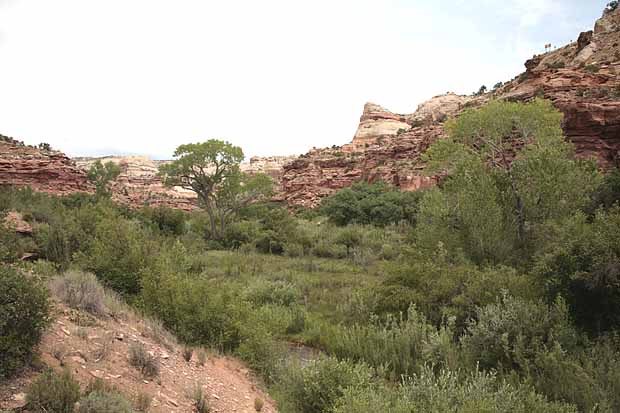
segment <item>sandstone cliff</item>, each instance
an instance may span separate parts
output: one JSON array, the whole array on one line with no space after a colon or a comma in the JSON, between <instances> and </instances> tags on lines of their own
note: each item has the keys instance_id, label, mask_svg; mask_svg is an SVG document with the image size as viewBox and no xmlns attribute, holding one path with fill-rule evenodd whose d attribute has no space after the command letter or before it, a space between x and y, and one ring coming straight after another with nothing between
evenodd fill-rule
<instances>
[{"instance_id":1,"label":"sandstone cliff","mask_svg":"<svg viewBox=\"0 0 620 413\"><path fill-rule=\"evenodd\" d=\"M356 133L351 143L344 146L312 150L284 167L280 199L294 206L316 207L322 198L357 181L371 182L381 180L392 184L404 190L414 190L434 184L434 179L422 173L421 155L431 143L444 136L443 123L449 117L456 116L467 107L476 107L493 98L525 102L537 97L549 98L564 115L563 128L568 139L574 143L579 156L596 158L600 166L605 169L620 165L620 8L607 11L597 22L593 31L582 33L577 42L547 54L535 56L526 63L526 72L484 96L471 97L448 94L436 97L420 105L414 113L409 115L395 114L373 103L366 104Z\"/></svg>"},{"instance_id":2,"label":"sandstone cliff","mask_svg":"<svg viewBox=\"0 0 620 413\"><path fill-rule=\"evenodd\" d=\"M94 188L88 181L84 172L80 169L66 156L61 152L28 146L8 137L0 135L0 185L28 186L35 190L49 193L64 194L76 192L94 192Z\"/></svg>"}]
</instances>

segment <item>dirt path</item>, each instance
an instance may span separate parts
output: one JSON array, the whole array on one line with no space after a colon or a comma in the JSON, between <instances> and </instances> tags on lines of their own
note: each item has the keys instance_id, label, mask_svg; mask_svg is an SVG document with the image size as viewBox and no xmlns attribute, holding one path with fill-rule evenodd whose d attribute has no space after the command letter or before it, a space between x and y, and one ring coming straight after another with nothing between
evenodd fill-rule
<instances>
[{"instance_id":1,"label":"dirt path","mask_svg":"<svg viewBox=\"0 0 620 413\"><path fill-rule=\"evenodd\" d=\"M142 320L127 321L99 320L57 304L57 317L44 336L40 347L41 361L59 371L63 368L58 358L62 359L64 364L81 384L85 385L96 377L100 378L111 384L123 393L128 400L134 401L139 393L146 393L153 397L150 412L156 413L191 412L195 410L187 393L197 386L201 386L209 400L212 412L255 413L255 398L264 401L262 412L273 413L277 412L274 401L257 386L256 382L240 361L211 354L204 365L198 365L196 352L189 363L184 360L181 348L175 344L157 344L160 340ZM143 343L149 353L158 358L161 364L159 377L152 380L145 380L136 369L129 364L128 357L130 344ZM13 409L24 405L23 398L28 385L37 374L31 371L10 382L0 385L0 410Z\"/></svg>"}]
</instances>

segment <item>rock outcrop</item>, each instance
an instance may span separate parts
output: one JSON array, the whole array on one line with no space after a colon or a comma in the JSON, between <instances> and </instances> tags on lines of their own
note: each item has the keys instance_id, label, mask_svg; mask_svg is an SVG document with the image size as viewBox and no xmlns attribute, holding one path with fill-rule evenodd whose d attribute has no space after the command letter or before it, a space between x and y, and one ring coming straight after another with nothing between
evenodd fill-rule
<instances>
[{"instance_id":1,"label":"rock outcrop","mask_svg":"<svg viewBox=\"0 0 620 413\"><path fill-rule=\"evenodd\" d=\"M443 120L461 110L470 98L450 94L436 97L418 107L418 111L410 115L395 114L375 104L366 104L360 122L360 126L351 144L338 147L313 150L284 166L280 192L277 198L291 205L312 208L317 207L322 198L360 181L372 182L384 181L404 190L415 190L434 185L436 178L424 176L421 172L424 166L420 156L430 144L443 136ZM444 106L438 102L450 102Z\"/></svg>"},{"instance_id":2,"label":"rock outcrop","mask_svg":"<svg viewBox=\"0 0 620 413\"><path fill-rule=\"evenodd\" d=\"M582 33L578 42L543 55L535 56L525 63L526 72L486 95L475 97L468 97L449 94L438 96L423 104L411 115L394 114L375 104L366 104L358 130L351 143L340 147L313 150L284 167L280 199L293 206L316 207L320 202L321 198L359 181L371 182L381 180L392 184L404 190L414 190L434 184L435 179L420 173L424 167L421 156L431 143L444 136L443 123L449 117L457 116L464 108L480 106L492 98L526 102L538 97L548 98L564 115L563 128L568 139L574 143L579 156L596 158L600 167L606 169L620 165L620 11L620 7L605 12L593 31Z\"/></svg>"},{"instance_id":3,"label":"rock outcrop","mask_svg":"<svg viewBox=\"0 0 620 413\"><path fill-rule=\"evenodd\" d=\"M0 136L0 185L9 185L21 187L30 187L34 190L62 195L77 192L84 192L91 193L95 190L86 178L86 174L80 169L65 155L61 152L33 147L4 136Z\"/></svg>"}]
</instances>

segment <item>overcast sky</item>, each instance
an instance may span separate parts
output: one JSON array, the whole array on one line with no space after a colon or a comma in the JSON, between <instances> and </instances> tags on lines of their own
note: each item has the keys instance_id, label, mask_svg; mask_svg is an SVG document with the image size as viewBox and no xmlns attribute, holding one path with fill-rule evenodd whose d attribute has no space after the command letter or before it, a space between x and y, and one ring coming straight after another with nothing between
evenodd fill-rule
<instances>
[{"instance_id":1,"label":"overcast sky","mask_svg":"<svg viewBox=\"0 0 620 413\"><path fill-rule=\"evenodd\" d=\"M579 32L591 29L608 0L178 0L0 0L0 133L34 144L44 141L71 155L142 154L168 159L177 145L220 137L242 147L247 156L299 154L313 148L348 143L355 132L365 101L375 102L395 112L410 113L425 99L449 91L464 94L511 78L523 71L523 62L549 42L559 46L577 38Z\"/></svg>"}]
</instances>

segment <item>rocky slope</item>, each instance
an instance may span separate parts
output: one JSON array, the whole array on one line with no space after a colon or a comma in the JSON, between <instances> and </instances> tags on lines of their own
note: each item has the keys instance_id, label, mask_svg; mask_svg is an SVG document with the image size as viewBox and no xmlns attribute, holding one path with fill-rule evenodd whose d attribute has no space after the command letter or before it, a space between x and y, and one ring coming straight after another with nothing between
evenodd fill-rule
<instances>
[{"instance_id":1,"label":"rocky slope","mask_svg":"<svg viewBox=\"0 0 620 413\"><path fill-rule=\"evenodd\" d=\"M210 353L204 365L200 365L195 354L189 363L183 359L183 349L170 334L165 332L158 324L141 318L128 308L120 304L113 317L95 317L87 313L70 308L55 301L52 325L46 332L38 349L41 362L59 372L67 368L83 388L98 377L120 391L127 400L134 402L140 393L148 395L152 401L150 413L196 412L189 394L197 385L203 389L212 411L226 413L255 412L254 401L260 398L264 403L263 412L272 413L277 411L275 403L259 386L246 367L238 360ZM26 390L30 384L40 373L31 369L11 381L0 383L0 411L24 411ZM137 343L141 343L160 364L160 373L156 380L147 380L128 362L129 347Z\"/></svg>"},{"instance_id":2,"label":"rocky slope","mask_svg":"<svg viewBox=\"0 0 620 413\"><path fill-rule=\"evenodd\" d=\"M551 100L564 115L563 127L567 138L575 144L578 155L585 157L594 156L603 169L620 165L620 8L606 11L597 22L593 31L582 33L578 41L555 51L534 57L526 62L526 72L486 95L475 97L459 96L452 94L438 96L420 105L414 113L409 115L395 114L375 104L369 103L365 105L358 129L351 143L344 146L312 150L284 167L281 191L278 198L294 206L316 207L321 198L355 182L383 180L405 190L413 190L434 184L434 178L425 176L422 172L421 155L431 143L444 136L443 123L449 117L456 116L466 108L479 106L492 98L526 102L536 97L543 97Z\"/></svg>"}]
</instances>

